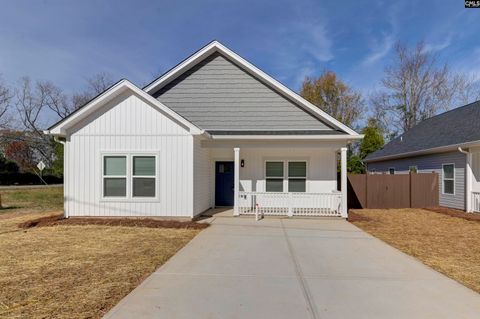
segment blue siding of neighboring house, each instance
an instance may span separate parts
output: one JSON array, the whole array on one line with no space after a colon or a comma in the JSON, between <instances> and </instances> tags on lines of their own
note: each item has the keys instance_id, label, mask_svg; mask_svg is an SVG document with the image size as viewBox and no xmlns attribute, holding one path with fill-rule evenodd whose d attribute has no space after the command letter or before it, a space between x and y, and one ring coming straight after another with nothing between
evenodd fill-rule
<instances>
[{"instance_id":1,"label":"blue siding of neighboring house","mask_svg":"<svg viewBox=\"0 0 480 319\"><path fill-rule=\"evenodd\" d=\"M460 209L465 209L465 173L466 159L465 155L457 151L454 152L440 153L384 161L368 163L367 166L368 171L383 172L388 173L389 168L395 168L395 173L409 173L409 166L417 166L418 172L437 172L439 175L439 204L442 206ZM442 182L443 178L442 164L451 164L455 164L455 194L443 194Z\"/></svg>"}]
</instances>

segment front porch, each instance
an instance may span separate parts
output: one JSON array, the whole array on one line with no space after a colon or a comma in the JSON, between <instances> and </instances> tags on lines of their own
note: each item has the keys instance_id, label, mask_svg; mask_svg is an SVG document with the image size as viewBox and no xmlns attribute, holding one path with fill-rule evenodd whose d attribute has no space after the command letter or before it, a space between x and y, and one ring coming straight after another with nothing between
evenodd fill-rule
<instances>
[{"instance_id":1,"label":"front porch","mask_svg":"<svg viewBox=\"0 0 480 319\"><path fill-rule=\"evenodd\" d=\"M209 141L202 144L202 148L208 149L208 159L210 170L210 207L233 206L233 216L248 215L259 218L263 216L286 216L290 217L299 216L311 217L316 216L341 217L347 218L347 195L346 191L347 179L347 148L337 143L320 142L318 141L289 143L274 141L266 143L253 142L222 143ZM337 184L337 165L341 166L340 190ZM231 205L228 201L231 192Z\"/></svg>"}]
</instances>

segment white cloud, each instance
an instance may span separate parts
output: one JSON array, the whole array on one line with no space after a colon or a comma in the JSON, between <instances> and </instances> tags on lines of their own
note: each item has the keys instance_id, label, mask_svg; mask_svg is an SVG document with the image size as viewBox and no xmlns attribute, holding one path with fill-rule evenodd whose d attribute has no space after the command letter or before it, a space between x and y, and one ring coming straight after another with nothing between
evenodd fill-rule
<instances>
[{"instance_id":1,"label":"white cloud","mask_svg":"<svg viewBox=\"0 0 480 319\"><path fill-rule=\"evenodd\" d=\"M446 37L445 38L443 41L434 43L426 43L423 51L426 52L432 52L432 53L440 51L450 46L452 42L452 35L450 35Z\"/></svg>"},{"instance_id":2,"label":"white cloud","mask_svg":"<svg viewBox=\"0 0 480 319\"><path fill-rule=\"evenodd\" d=\"M374 39L371 40L370 53L366 56L362 62L362 65L367 66L371 65L377 62L385 57L389 53L393 46L395 39L393 34L388 34L384 35L380 41Z\"/></svg>"}]
</instances>

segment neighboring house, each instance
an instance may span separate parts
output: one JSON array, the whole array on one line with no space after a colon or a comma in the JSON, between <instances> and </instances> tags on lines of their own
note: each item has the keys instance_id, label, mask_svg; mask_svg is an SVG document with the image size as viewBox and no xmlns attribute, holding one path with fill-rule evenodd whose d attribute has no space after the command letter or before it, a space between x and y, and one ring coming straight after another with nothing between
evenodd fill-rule
<instances>
[{"instance_id":1,"label":"neighboring house","mask_svg":"<svg viewBox=\"0 0 480 319\"><path fill-rule=\"evenodd\" d=\"M425 172L437 172L439 176L439 202L441 206L455 208L470 211L480 211L480 101L451 110L423 121L402 135L385 145L383 149L377 151L367 156L365 160L368 172L380 172L394 174L412 171Z\"/></svg>"},{"instance_id":2,"label":"neighboring house","mask_svg":"<svg viewBox=\"0 0 480 319\"><path fill-rule=\"evenodd\" d=\"M68 117L52 126L46 132L65 144L65 195L65 216L136 216L193 217L214 206L234 206L234 214L253 214L255 209L265 214L296 215L330 215L346 217L346 145L363 137L305 100L215 40L142 89L125 80L120 81ZM337 192L337 156L340 152L341 158L343 192Z\"/></svg>"}]
</instances>

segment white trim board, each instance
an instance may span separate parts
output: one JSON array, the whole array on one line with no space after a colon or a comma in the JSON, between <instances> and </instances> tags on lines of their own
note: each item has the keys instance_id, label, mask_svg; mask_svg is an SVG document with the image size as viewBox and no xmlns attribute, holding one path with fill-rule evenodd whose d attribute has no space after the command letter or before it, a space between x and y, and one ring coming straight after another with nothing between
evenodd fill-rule
<instances>
[{"instance_id":1,"label":"white trim board","mask_svg":"<svg viewBox=\"0 0 480 319\"><path fill-rule=\"evenodd\" d=\"M309 102L293 91L264 72L259 69L249 62L217 41L213 41L160 77L144 88L147 93L152 94L160 89L200 62L205 58L215 52L219 52L232 60L240 66L244 68L277 91L296 102L306 110L318 116L327 122L353 136L358 136L359 134L347 126L321 110L316 106Z\"/></svg>"}]
</instances>

